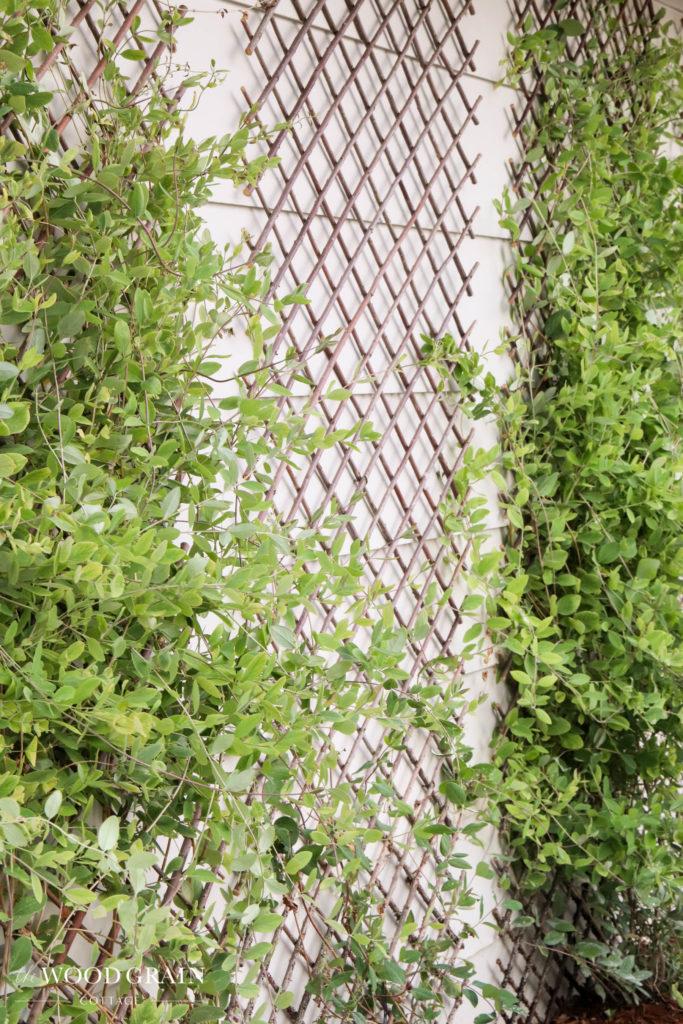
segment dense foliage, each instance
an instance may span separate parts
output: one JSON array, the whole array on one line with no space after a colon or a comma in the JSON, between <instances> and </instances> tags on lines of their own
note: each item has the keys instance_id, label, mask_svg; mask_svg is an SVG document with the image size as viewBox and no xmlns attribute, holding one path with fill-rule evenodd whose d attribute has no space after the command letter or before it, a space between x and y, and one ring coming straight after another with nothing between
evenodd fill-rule
<instances>
[{"instance_id":1,"label":"dense foliage","mask_svg":"<svg viewBox=\"0 0 683 1024\"><path fill-rule=\"evenodd\" d=\"M619 58L601 49L591 35L580 62L567 59L565 40L583 29L571 20L513 40L510 77L541 76L542 92L524 135L526 170L517 196L507 194L500 210L516 244L515 282L521 358L509 397L499 410L513 488L508 507L512 536L492 624L510 657L507 666L517 692L495 756L507 775L499 811L508 848L526 896L556 890L544 944L577 957L599 990L670 992L681 970L681 708L683 657L681 471L683 278L682 161L675 143L683 102L680 43L670 40L660 22L635 30ZM581 903L593 921L589 939L574 933L572 908ZM603 30L616 32L615 5L605 6ZM520 236L519 221L536 226Z\"/></svg>"},{"instance_id":2,"label":"dense foliage","mask_svg":"<svg viewBox=\"0 0 683 1024\"><path fill-rule=\"evenodd\" d=\"M0 658L0 848L2 852L2 1020L100 1019L261 1021L303 996L278 986L262 970L287 907L293 921L310 920L322 943L306 998L315 998L327 1021L425 1021L437 1016L445 998L515 1000L474 979L471 962L451 956L453 941L440 934L446 919L463 939L473 931L457 914L478 904L462 873L469 865L453 844L464 831L475 842L480 825L445 825L436 810L421 817L397 797L383 764L414 725L437 734L453 788L471 753L463 746L460 719L467 702L453 678L403 693L408 638L379 589L363 584L362 546L334 540L343 517L337 508L319 509L309 522L281 523L269 494L276 467L335 443L362 444L373 435L368 428L326 433L283 409L271 351L284 303L304 300L299 293L268 305L268 256L217 246L203 229L199 210L220 177L242 186L264 170L262 131L247 121L232 135L198 144L184 138L182 117L151 79L132 97L123 72L140 52L103 43L104 75L95 91L84 95L57 59L59 96L35 81L34 67L58 44L69 44L64 3L11 0L0 5L0 114L9 130L0 143L0 183L4 209L0 230ZM439 851L437 877L423 879L432 917L419 925L409 913L392 948L390 909L372 877L372 853L385 843ZM386 737L377 759L339 774L337 751L360 724L373 718ZM48 111L74 103L76 147L63 153ZM242 351L245 331L253 356L238 367L214 354ZM335 611L331 627L317 630L320 607ZM121 982L103 989L98 973ZM93 967L91 976L65 969Z\"/></svg>"},{"instance_id":3,"label":"dense foliage","mask_svg":"<svg viewBox=\"0 0 683 1024\"><path fill-rule=\"evenodd\" d=\"M499 649L513 697L496 738L494 759L505 775L502 784L486 764L470 770L470 792L488 795L493 819L500 827L512 889L522 949L571 958L590 989L613 998L669 995L681 1003L682 849L681 807L683 624L681 527L683 463L681 458L683 293L682 159L679 148L683 87L680 45L659 18L636 25L618 57L599 41L617 30L616 4L600 8L599 32L569 18L535 32L530 17L520 37L510 37L509 84L539 88L522 133L524 164L516 196L508 190L498 205L502 226L511 232L515 260L509 276L517 330L515 375L501 395L482 355L460 349L451 337L425 342L425 358L439 368L445 385L455 388L470 418L497 417L502 449L473 452L455 477L463 495L487 477L499 486L510 524L505 552L487 549L483 516L446 509L446 524L468 532L472 540L471 570L490 591L486 622L475 621L465 635L464 657ZM584 42L581 61L568 58L567 40ZM466 597L462 609L478 617L478 594Z\"/></svg>"}]
</instances>

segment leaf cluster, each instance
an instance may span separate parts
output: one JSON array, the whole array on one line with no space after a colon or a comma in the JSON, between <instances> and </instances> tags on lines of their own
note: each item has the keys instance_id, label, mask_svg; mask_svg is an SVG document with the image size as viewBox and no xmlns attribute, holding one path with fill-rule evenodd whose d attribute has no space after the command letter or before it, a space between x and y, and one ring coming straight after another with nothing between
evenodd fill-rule
<instances>
[{"instance_id":1,"label":"leaf cluster","mask_svg":"<svg viewBox=\"0 0 683 1024\"><path fill-rule=\"evenodd\" d=\"M197 143L184 136L182 114L153 75L135 97L128 92L127 66L138 52L108 42L107 11L102 29L104 72L97 91L83 95L56 51L55 80L66 83L54 96L36 81L34 67L68 39L64 3L8 0L0 5L0 114L9 129L0 142L0 626L0 848L3 866L0 917L4 938L2 1019L12 1024L28 1013L33 1024L64 1013L77 1024L95 1013L102 1020L262 1020L293 1002L295 993L278 989L263 969L283 921L320 933L324 951L306 997L323 1003L327 1019L372 1024L391 1010L399 1021L433 1020L449 998L510 1002L492 986L474 988L472 963L441 958L452 945L441 923L477 899L448 873L467 866L453 850L458 830L405 804L388 781L390 757L415 725L437 736L454 781L470 757L458 719L467 704L456 681L407 689L403 662L410 640L379 587L366 585L363 544L344 540L349 513L329 505L297 523L280 521L271 496L279 466L294 467L324 446L363 444L375 435L366 425L329 433L308 426L313 410L291 411L282 379L308 383L295 361L277 358L273 346L287 304L306 300L300 292L271 301L268 253L217 245L204 228L200 211L217 179L249 184L266 168L263 131L247 117L233 134ZM401 843L423 845L444 866L430 886L434 917L425 924L409 921L393 947L388 942L393 919L373 869L372 855ZM341 770L338 753L348 737L373 720L385 737L377 759ZM80 963L77 939L88 941L97 970L118 969L123 980L112 989L70 982L65 970ZM64 152L49 113L61 104L72 110L80 143ZM178 10L159 29L162 42L184 19ZM151 43L137 19L131 25L139 41ZM146 982L149 969L160 975L158 992Z\"/></svg>"},{"instance_id":2,"label":"leaf cluster","mask_svg":"<svg viewBox=\"0 0 683 1024\"><path fill-rule=\"evenodd\" d=\"M556 888L555 915L560 922L542 941L575 957L599 991L668 993L680 970L681 884L680 770L683 733L680 714L683 647L681 512L681 343L683 319L683 233L680 206L683 164L675 143L683 101L680 46L658 21L634 31L620 56L606 55L590 36L582 61L568 60L562 32L551 28L514 39L512 74L541 76L542 92L524 135L525 171L517 196L506 194L499 210L515 241L514 279L518 322L524 325L515 382L498 409L512 481L507 508L511 529L495 607L497 632L516 695L497 744L496 759L506 774L497 811L510 856L527 897ZM585 942L566 920L572 906L587 906L594 940ZM606 28L616 28L614 5L605 5Z\"/></svg>"}]
</instances>

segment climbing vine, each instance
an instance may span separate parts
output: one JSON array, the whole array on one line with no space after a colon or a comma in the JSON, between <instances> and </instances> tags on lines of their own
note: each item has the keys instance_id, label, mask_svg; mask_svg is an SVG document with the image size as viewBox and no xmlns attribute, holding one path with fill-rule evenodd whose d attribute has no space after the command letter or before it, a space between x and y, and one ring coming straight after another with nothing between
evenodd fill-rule
<instances>
[{"instance_id":1,"label":"climbing vine","mask_svg":"<svg viewBox=\"0 0 683 1024\"><path fill-rule=\"evenodd\" d=\"M447 524L471 537L470 573L488 590L487 618L480 621L479 594L466 597L462 610L476 619L464 637L463 657L479 656L497 646L511 695L494 744L494 762L504 773L500 781L485 764L471 767L468 793L485 795L504 842L504 873L516 898L505 902L524 949L571 959L590 991L611 999L674 998L681 1004L682 857L681 790L683 629L681 516L683 463L681 458L683 294L681 111L683 107L682 48L660 16L634 24L617 57L600 42L620 27L617 5L608 4L589 30L576 19L557 19L537 31L530 17L519 36L510 36L509 85L539 83L532 111L522 130L523 167L518 186L496 205L510 235L515 259L508 276L517 331L498 351L516 354L515 374L501 394L482 354L461 349L451 337L425 341L424 358L440 370L444 388L455 389L470 419L496 418L502 446L474 452L455 478L463 495L485 478L496 481L508 519L508 540L502 553L486 542L485 511L443 509ZM571 59L566 45L580 36L583 42L581 59Z\"/></svg>"},{"instance_id":2,"label":"climbing vine","mask_svg":"<svg viewBox=\"0 0 683 1024\"><path fill-rule=\"evenodd\" d=\"M470 415L496 414L501 427L509 535L503 568L490 579L489 628L504 654L505 676L515 689L512 705L502 722L494 755L506 778L492 799L524 914L515 921L529 942L578 962L580 974L603 996L676 996L681 967L681 675L683 667L681 504L681 346L683 319L683 231L680 206L683 165L678 144L683 96L680 45L659 18L634 28L621 56L606 53L597 35L572 18L535 31L530 23L512 40L508 82L541 81L541 90L523 130L524 170L516 194L508 191L499 205L502 226L511 233L515 256L510 279L518 332L516 372L504 396L498 401L478 355L455 354L449 372L469 401ZM602 8L602 33L617 31L616 4ZM581 59L569 59L566 41L587 32ZM551 910L541 922L534 917L541 896L549 897Z\"/></svg>"},{"instance_id":3,"label":"climbing vine","mask_svg":"<svg viewBox=\"0 0 683 1024\"><path fill-rule=\"evenodd\" d=\"M282 411L286 377L310 385L295 360L272 351L287 305L306 301L302 292L270 299L269 255L211 241L199 214L219 178L243 187L268 169L265 132L247 117L234 133L197 143L185 137L182 111L153 75L131 96L129 70L142 51L108 42L104 5L103 74L96 90L82 90L59 61L71 43L62 1L0 3L0 187L4 207L0 227L0 847L4 876L0 894L2 1021L117 1020L261 1021L305 998L315 1000L328 1020L368 1024L433 1020L446 1000L486 1001L477 1019L482 1024L515 998L475 979L471 962L444 955L473 932L458 916L478 903L454 844L463 831L476 843L479 825L460 828L437 813L420 816L397 796L384 764L414 725L436 736L454 788L470 757L459 720L468 702L453 678L404 692L409 634L395 623L389 596L363 582L363 545L334 539L345 518L337 507L321 508L309 521L281 522L270 493L279 463L299 463L322 446L364 444L375 435L367 425L331 433L309 428L310 416ZM404 843L438 852L439 877L424 880L433 916L421 923L408 914L398 931L373 876L372 850ZM290 930L310 919L322 945L306 993L279 985L265 969L287 912ZM382 757L341 771L337 749L369 720L385 735ZM134 19L138 44L166 42L185 19L179 7L152 36ZM73 117L75 146L64 151L50 111L66 107ZM51 87L36 81L35 67L55 51ZM322 606L335 616L324 630L316 616ZM252 355L234 364L244 336Z\"/></svg>"}]
</instances>

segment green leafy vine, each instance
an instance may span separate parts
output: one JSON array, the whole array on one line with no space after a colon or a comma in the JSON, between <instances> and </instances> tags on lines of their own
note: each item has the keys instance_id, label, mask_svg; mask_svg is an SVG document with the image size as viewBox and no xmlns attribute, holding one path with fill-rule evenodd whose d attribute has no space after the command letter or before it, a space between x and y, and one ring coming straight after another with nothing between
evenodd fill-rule
<instances>
[{"instance_id":1,"label":"green leafy vine","mask_svg":"<svg viewBox=\"0 0 683 1024\"><path fill-rule=\"evenodd\" d=\"M199 213L219 178L243 187L267 168L264 131L247 119L231 135L198 143L184 137L182 113L152 75L133 98L125 70L141 53L111 44L103 5L103 74L96 91L81 93L55 47L69 47L65 2L8 0L0 5L0 186L4 205L0 227L0 817L3 1022L68 1020L197 1021L237 1019L257 1024L304 995L278 986L265 967L286 914L290 929L307 920L323 944L306 995L322 1005L326 1020L369 1024L434 1020L447 999L513 1006L511 995L475 981L471 962L445 954L473 931L458 916L478 904L454 844L464 830L435 811L420 816L396 794L383 765L413 726L431 731L455 783L470 759L459 717L469 704L457 679L432 675L408 691L403 663L409 641L380 587L366 587L362 546L334 539L349 513L332 506L301 523L281 522L269 494L280 462L299 463L326 444L362 445L375 436L367 425L327 434L307 428L307 413L282 412L283 379L301 369L290 358L275 375L273 345L287 304L306 301L301 291L269 302L269 257L241 245L221 250L206 233ZM436 879L425 879L433 916L422 923L408 914L392 944L393 917L372 877L371 850L404 844L430 849L439 866ZM341 775L337 747L371 719L386 736L382 756ZM79 143L64 153L49 113L55 108L71 110ZM153 36L135 19L131 29L142 44L167 41L185 19L179 7ZM251 343L251 358L237 367L219 355L241 331ZM35 67L54 51L55 86L36 82ZM324 631L317 626L319 608L334 611L334 624Z\"/></svg>"},{"instance_id":2,"label":"green leafy vine","mask_svg":"<svg viewBox=\"0 0 683 1024\"><path fill-rule=\"evenodd\" d=\"M511 232L515 256L510 276L518 334L515 377L497 401L480 356L434 345L425 355L440 360L445 375L458 387L470 417L497 415L502 437L502 456L487 461L507 476L501 487L510 527L503 566L478 558L473 564L490 587L488 629L504 655L505 676L513 687L513 704L502 719L494 754L505 780L491 795L492 813L502 832L526 940L577 962L580 974L602 997L677 997L681 966L681 789L683 632L681 514L683 259L681 200L683 165L679 145L683 91L680 44L659 18L634 28L621 56L607 53L589 29L581 60L568 59L565 40L586 31L574 19L512 37L508 81L542 81L533 116L523 129L524 171L516 194L507 191L499 205L502 226ZM600 9L602 34L617 31L616 5ZM534 916L546 897L551 903L542 921ZM469 481L491 472L484 460Z\"/></svg>"}]
</instances>

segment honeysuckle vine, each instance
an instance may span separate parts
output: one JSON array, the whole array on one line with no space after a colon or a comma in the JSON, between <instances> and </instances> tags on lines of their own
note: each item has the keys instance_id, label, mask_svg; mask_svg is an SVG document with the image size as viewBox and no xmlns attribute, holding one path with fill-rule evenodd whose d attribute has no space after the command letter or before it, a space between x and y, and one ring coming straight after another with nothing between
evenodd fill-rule
<instances>
[{"instance_id":1,"label":"honeysuckle vine","mask_svg":"<svg viewBox=\"0 0 683 1024\"><path fill-rule=\"evenodd\" d=\"M8 130L0 141L0 694L1 1020L129 1020L137 1022L232 1020L255 1024L314 998L326 1020L370 1024L434 1020L447 1000L469 999L483 1024L516 999L475 978L473 965L452 947L472 934L471 911L478 903L456 843L463 830L476 843L478 827L444 824L437 810L419 815L399 797L382 764L414 726L432 731L454 781L470 758L459 719L469 703L458 679L430 675L406 693L403 662L411 636L396 623L388 594L364 582L361 543L342 548L333 540L343 520L334 508L320 509L310 522L282 523L267 496L281 460L300 463L325 444L362 445L374 437L368 425L326 435L306 431L305 416L282 412L283 381L297 365L273 366L272 344L287 303L306 301L300 292L269 302L269 257L239 246L222 249L206 233L200 212L218 178L243 186L267 169L263 130L247 120L226 137L195 142L185 137L181 112L151 75L132 100L127 72L140 53L108 42L107 4L101 6L103 77L87 96L59 65L71 42L65 2L17 0L0 6L0 116ZM432 848L440 870L425 882L432 916L422 924L408 915L393 946L391 913L372 877L371 850L385 843ZM291 922L310 920L323 945L305 992L278 986L264 969L287 913ZM61 99L35 80L34 67L55 49L54 82L65 81L62 105L74 102L78 144L64 154L48 111ZM339 776L337 747L371 717L386 738L381 757ZM142 44L164 42L186 19L179 7L152 37L137 18L130 27ZM228 358L233 330L247 333L252 357L237 367ZM329 630L315 629L320 606L335 612Z\"/></svg>"},{"instance_id":2,"label":"honeysuckle vine","mask_svg":"<svg viewBox=\"0 0 683 1024\"><path fill-rule=\"evenodd\" d=\"M512 234L514 261L511 268L518 359L513 380L498 398L478 355L438 350L442 368L469 401L470 416L496 415L501 428L502 454L495 453L510 526L504 562L498 570L480 560L473 565L490 584L488 628L502 652L505 677L513 686L512 706L502 720L493 753L506 778L490 797L517 891L531 908L552 890L551 912L542 923L529 914L517 918L524 945L574 959L590 988L609 998L674 997L681 1001L682 854L681 789L683 632L681 514L683 243L680 137L683 88L680 45L660 17L637 26L617 57L599 41L617 28L618 4L604 4L596 14L602 35L571 18L535 32L530 22L511 42L508 82L541 81L539 96L522 132L525 170L516 193L508 190L499 205L502 226ZM569 59L566 41L587 32L581 60Z\"/></svg>"}]
</instances>

